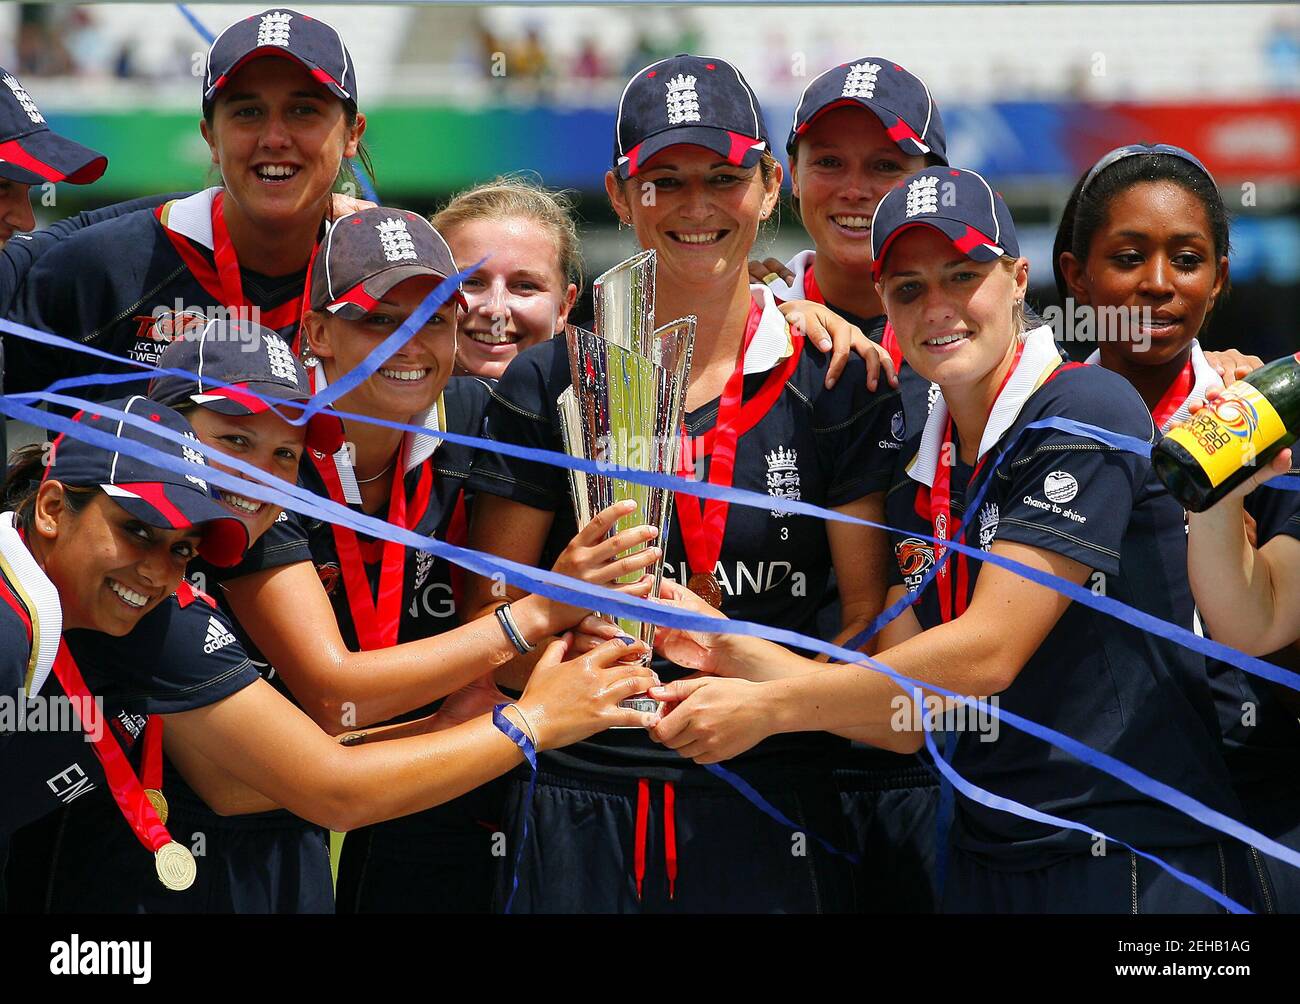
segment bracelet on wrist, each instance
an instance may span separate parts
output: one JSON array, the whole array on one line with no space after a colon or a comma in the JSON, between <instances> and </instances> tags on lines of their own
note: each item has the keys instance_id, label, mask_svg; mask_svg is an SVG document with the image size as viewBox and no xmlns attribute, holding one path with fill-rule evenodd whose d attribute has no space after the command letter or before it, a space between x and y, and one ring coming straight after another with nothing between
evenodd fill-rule
<instances>
[{"instance_id":1,"label":"bracelet on wrist","mask_svg":"<svg viewBox=\"0 0 1300 1004\"><path fill-rule=\"evenodd\" d=\"M510 608L511 604L508 602L496 608L495 615L507 638L519 654L527 654L533 651L535 646L529 643L515 621Z\"/></svg>"}]
</instances>

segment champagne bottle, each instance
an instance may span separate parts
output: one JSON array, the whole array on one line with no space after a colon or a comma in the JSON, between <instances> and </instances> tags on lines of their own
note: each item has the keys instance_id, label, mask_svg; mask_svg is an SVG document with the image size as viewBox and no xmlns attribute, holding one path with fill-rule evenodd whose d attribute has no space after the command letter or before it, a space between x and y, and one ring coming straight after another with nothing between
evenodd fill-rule
<instances>
[{"instance_id":1,"label":"champagne bottle","mask_svg":"<svg viewBox=\"0 0 1300 1004\"><path fill-rule=\"evenodd\" d=\"M1229 386L1218 400L1172 430L1155 446L1152 456L1154 471L1172 494L1188 511L1201 512L1215 504L1300 436L1300 352L1269 363Z\"/></svg>"}]
</instances>

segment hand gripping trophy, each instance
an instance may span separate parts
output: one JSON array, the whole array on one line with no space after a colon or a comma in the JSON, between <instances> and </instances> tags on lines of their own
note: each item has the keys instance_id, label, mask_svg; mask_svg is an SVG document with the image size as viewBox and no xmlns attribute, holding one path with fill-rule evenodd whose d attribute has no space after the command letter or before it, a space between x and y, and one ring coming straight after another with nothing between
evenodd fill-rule
<instances>
[{"instance_id":1,"label":"hand gripping trophy","mask_svg":"<svg viewBox=\"0 0 1300 1004\"><path fill-rule=\"evenodd\" d=\"M655 251L645 251L608 270L594 281L595 333L569 327L566 335L573 383L558 399L565 449L571 455L607 465L672 475L676 470L696 321L693 315L654 328ZM584 526L599 512L620 500L635 499L640 510L620 520L612 533L643 523L659 527L658 542L666 542L672 511L673 491L630 483L616 477L571 471L571 485L578 526ZM615 621L625 633L652 646L655 625L619 617ZM643 694L623 702L626 707L653 712L659 704ZM658 597L663 568L663 555L648 572L654 576L653 597ZM635 581L643 573L637 572L620 581Z\"/></svg>"}]
</instances>

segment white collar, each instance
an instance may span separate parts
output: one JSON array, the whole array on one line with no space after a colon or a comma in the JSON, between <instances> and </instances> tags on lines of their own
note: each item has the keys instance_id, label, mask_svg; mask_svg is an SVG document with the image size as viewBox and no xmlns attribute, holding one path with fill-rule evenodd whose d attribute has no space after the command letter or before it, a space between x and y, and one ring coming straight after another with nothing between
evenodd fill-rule
<instances>
[{"instance_id":1,"label":"white collar","mask_svg":"<svg viewBox=\"0 0 1300 1004\"><path fill-rule=\"evenodd\" d=\"M1194 339L1191 344L1191 358L1194 381L1192 391L1160 429L1161 434L1166 433L1175 426L1186 422L1190 417L1190 403L1194 398L1204 400L1209 389L1223 387L1222 377L1210 365L1206 359L1198 341ZM1100 350L1096 349L1085 361L1089 365L1100 365Z\"/></svg>"},{"instance_id":2,"label":"white collar","mask_svg":"<svg viewBox=\"0 0 1300 1004\"><path fill-rule=\"evenodd\" d=\"M1020 360L996 399L980 443L976 460L982 458L1009 430L1031 395L1062 362L1051 327L1043 325L1023 334L1024 347ZM943 445L949 414L944 397L940 394L927 418L917 453L907 470L909 478L933 488L933 478Z\"/></svg>"},{"instance_id":3,"label":"white collar","mask_svg":"<svg viewBox=\"0 0 1300 1004\"><path fill-rule=\"evenodd\" d=\"M431 457L443 440L434 434L446 427L445 390L432 406L423 413L414 417L409 424L422 426L425 431L417 433L404 433L403 444L403 473L408 472ZM348 443L344 442L333 457L345 500L349 504L362 504L362 498L354 472ZM309 360L308 373L313 395L329 386L324 367L318 359Z\"/></svg>"},{"instance_id":4,"label":"white collar","mask_svg":"<svg viewBox=\"0 0 1300 1004\"><path fill-rule=\"evenodd\" d=\"M749 288L753 301L761 306L762 312L756 332L745 353L743 371L745 375L766 372L773 368L782 360L789 357L793 350L793 343L785 317L778 308L772 290L763 283L752 283Z\"/></svg>"},{"instance_id":5,"label":"white collar","mask_svg":"<svg viewBox=\"0 0 1300 1004\"><path fill-rule=\"evenodd\" d=\"M15 526L15 512L0 513L0 567L27 608L32 620L32 648L25 684L27 697L35 697L51 671L61 638L62 615L58 592L20 537Z\"/></svg>"},{"instance_id":6,"label":"white collar","mask_svg":"<svg viewBox=\"0 0 1300 1004\"><path fill-rule=\"evenodd\" d=\"M219 187L213 187L195 193L187 197L170 202L164 208L161 218L162 225L171 231L193 240L209 250L214 248L211 213L216 194L223 190Z\"/></svg>"},{"instance_id":7,"label":"white collar","mask_svg":"<svg viewBox=\"0 0 1300 1004\"><path fill-rule=\"evenodd\" d=\"M805 288L805 276L813 267L815 251L805 250L795 255L785 266L795 275L789 284L779 277L771 283L769 287L777 299L782 302L807 299Z\"/></svg>"}]
</instances>

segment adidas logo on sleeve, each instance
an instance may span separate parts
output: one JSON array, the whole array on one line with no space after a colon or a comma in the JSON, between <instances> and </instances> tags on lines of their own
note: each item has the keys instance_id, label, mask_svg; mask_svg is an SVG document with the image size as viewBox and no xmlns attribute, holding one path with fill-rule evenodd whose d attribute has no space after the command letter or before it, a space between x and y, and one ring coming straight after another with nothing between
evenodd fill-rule
<instances>
[{"instance_id":1,"label":"adidas logo on sleeve","mask_svg":"<svg viewBox=\"0 0 1300 1004\"><path fill-rule=\"evenodd\" d=\"M205 654L212 654L229 644L237 641L233 635L217 618L210 615L204 647Z\"/></svg>"}]
</instances>

